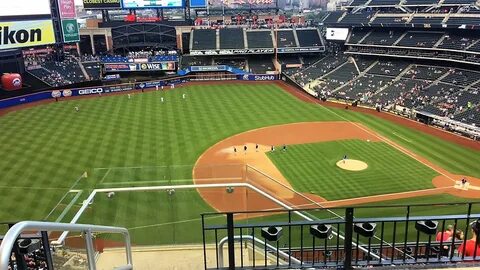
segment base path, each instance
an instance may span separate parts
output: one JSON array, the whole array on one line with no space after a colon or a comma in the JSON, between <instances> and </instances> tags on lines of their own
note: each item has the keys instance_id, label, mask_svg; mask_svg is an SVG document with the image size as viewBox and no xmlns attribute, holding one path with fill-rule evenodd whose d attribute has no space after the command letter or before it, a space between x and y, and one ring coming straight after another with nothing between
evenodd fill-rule
<instances>
[{"instance_id":1,"label":"base path","mask_svg":"<svg viewBox=\"0 0 480 270\"><path fill-rule=\"evenodd\" d=\"M319 195L295 192L288 181L266 155L273 145L277 146L276 151L283 151L280 146L284 144L291 145L350 139L357 139L374 142L383 141L392 145L392 143L359 123L345 122L303 122L262 128L238 134L217 143L204 152L197 161L193 170L193 177L196 184L235 182L247 182L267 193L293 208L328 207L342 206L413 197L446 193L464 197L479 197L480 190L461 190L454 188L455 180L460 180L463 176L454 175L415 154L415 159L437 171L440 175L433 179L433 183L436 188L414 191L354 198L328 202ZM199 194L214 208L219 211L250 211L274 209L283 209L279 205L264 196L246 188L237 188L232 192L227 192L225 188L213 188L211 189L198 189ZM471 186L480 186L480 179L467 177L471 182ZM408 150L402 149L405 154L409 155ZM246 145L247 151L243 150ZM399 147L393 144L392 147ZM249 168L245 169L248 163Z\"/></svg>"}]
</instances>

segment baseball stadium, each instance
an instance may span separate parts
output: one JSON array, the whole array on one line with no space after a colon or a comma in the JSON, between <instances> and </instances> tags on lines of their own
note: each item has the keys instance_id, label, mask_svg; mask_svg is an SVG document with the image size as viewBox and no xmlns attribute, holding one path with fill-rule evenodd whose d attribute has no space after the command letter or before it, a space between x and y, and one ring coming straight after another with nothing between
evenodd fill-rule
<instances>
[{"instance_id":1,"label":"baseball stadium","mask_svg":"<svg viewBox=\"0 0 480 270\"><path fill-rule=\"evenodd\" d=\"M434 269L443 268L480 269L480 255L480 2L473 0L310 0L222 1L190 0L18 0L0 2L0 191L0 270L109 269Z\"/></svg>"}]
</instances>

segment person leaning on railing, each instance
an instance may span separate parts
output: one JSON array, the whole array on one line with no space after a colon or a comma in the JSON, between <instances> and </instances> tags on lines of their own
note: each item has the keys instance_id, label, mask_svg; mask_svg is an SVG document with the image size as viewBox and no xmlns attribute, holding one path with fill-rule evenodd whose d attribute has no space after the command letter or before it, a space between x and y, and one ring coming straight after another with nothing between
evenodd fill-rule
<instances>
[{"instance_id":1,"label":"person leaning on railing","mask_svg":"<svg viewBox=\"0 0 480 270\"><path fill-rule=\"evenodd\" d=\"M467 257L476 255L480 257L480 219L471 223L471 227L473 235L471 239L466 241L465 244L463 243L459 246L458 251L460 255L464 254L464 256L468 256Z\"/></svg>"}]
</instances>

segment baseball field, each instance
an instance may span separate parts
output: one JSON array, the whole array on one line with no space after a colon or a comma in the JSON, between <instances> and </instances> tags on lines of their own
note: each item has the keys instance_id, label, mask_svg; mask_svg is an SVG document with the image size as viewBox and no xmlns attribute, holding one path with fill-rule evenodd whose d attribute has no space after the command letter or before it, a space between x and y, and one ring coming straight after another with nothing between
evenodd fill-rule
<instances>
[{"instance_id":1,"label":"baseball field","mask_svg":"<svg viewBox=\"0 0 480 270\"><path fill-rule=\"evenodd\" d=\"M190 84L166 91L152 91L128 95L116 95L67 100L0 112L0 170L1 207L0 221L32 220L71 221L94 191L98 192L78 217L78 222L122 226L130 229L135 244L197 243L201 241L200 213L214 211L271 209L280 207L260 194L243 187L226 190L228 184L247 182L295 207L335 207L370 204L380 205L421 203L426 204L475 201L480 198L480 143L459 139L455 142L424 132L429 128L413 123L402 124L374 115L340 107L324 106L293 94L291 89L281 83L231 83ZM444 214L465 211L462 206L443 207L417 207L412 214ZM392 208L358 213L364 216L399 215L404 210ZM469 180L470 190L463 190L454 184L465 176ZM172 188L193 185L226 185L216 187ZM109 189L122 189L107 197ZM275 219L275 217L257 217L257 219ZM298 199L299 193L309 199Z\"/></svg>"}]
</instances>

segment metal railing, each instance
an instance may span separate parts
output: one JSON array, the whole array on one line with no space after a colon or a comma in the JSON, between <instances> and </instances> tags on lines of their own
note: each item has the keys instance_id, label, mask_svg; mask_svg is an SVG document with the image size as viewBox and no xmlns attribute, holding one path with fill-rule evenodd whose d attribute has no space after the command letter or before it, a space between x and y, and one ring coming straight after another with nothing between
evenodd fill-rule
<instances>
[{"instance_id":1,"label":"metal railing","mask_svg":"<svg viewBox=\"0 0 480 270\"><path fill-rule=\"evenodd\" d=\"M125 247L127 264L117 268L126 270L133 269L131 244L130 239L130 235L127 229L118 227L78 224L46 222L28 221L23 221L16 224L10 228L3 238L0 247L0 270L8 270L13 247L16 245L17 240L21 237L22 233L35 231L39 231L45 234L45 232L60 231L71 231L82 232L85 239L88 265L89 270L96 270L95 252L92 233L114 233L123 235ZM45 250L48 252L47 256L51 256L49 250Z\"/></svg>"},{"instance_id":2,"label":"metal railing","mask_svg":"<svg viewBox=\"0 0 480 270\"><path fill-rule=\"evenodd\" d=\"M305 212L311 218L313 212L318 211L319 217L328 209L308 209L257 211L248 211L233 213L202 213L202 226L204 243L214 240L215 246L215 261L207 260L208 249L204 249L204 269L223 269L224 260L223 255L224 244L227 243L229 269L243 268L256 269L303 268L323 268L328 267L348 269L355 267L365 267L411 265L452 264L468 262L470 266L480 264L480 254L475 251L470 255L466 249L467 243L473 241L475 247L480 246L480 236L475 237L474 231L471 227L472 221L480 220L479 203L367 207L349 208L331 208L338 213L343 209L343 217L330 218L326 217L307 220L299 218L295 213ZM414 215L416 206L421 207L433 207L450 206L461 207L463 214L434 215L436 216ZM388 217L363 217L367 212L383 208L388 208L401 207L403 215ZM225 215L226 223L218 224L218 218L214 224L207 224L207 218L213 215ZM449 229L453 234L459 230L464 231L464 237L460 239L453 237L445 238L443 233ZM240 259L235 261L235 245L240 248ZM244 259L245 252L249 252L249 260ZM477 206L474 212L471 206ZM264 249L257 247L260 243ZM360 216L355 218L355 213Z\"/></svg>"}]
</instances>

